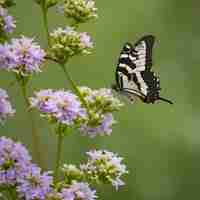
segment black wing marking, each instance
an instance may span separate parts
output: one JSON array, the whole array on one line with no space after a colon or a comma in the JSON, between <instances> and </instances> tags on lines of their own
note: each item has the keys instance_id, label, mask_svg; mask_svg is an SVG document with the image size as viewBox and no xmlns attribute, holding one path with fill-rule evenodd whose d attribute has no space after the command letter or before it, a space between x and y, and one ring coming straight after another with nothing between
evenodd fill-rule
<instances>
[{"instance_id":1,"label":"black wing marking","mask_svg":"<svg viewBox=\"0 0 200 200\"><path fill-rule=\"evenodd\" d=\"M120 55L117 66L115 75L116 79L117 86L121 89L123 88L123 85L122 74L126 76L127 76L128 80L130 80L130 76L129 69L131 65L132 65L134 64L130 61L129 56L130 55L133 48L133 47L130 43L126 43L123 48L120 54ZM132 67L134 67L133 65Z\"/></svg>"},{"instance_id":2,"label":"black wing marking","mask_svg":"<svg viewBox=\"0 0 200 200\"><path fill-rule=\"evenodd\" d=\"M142 37L139 41L135 43L134 47L132 44L128 43L125 44L120 54L120 56L118 62L117 71L122 71L126 74L132 74L132 73L144 71L145 69L152 66L152 53L153 45L155 40L154 36L150 35Z\"/></svg>"},{"instance_id":3,"label":"black wing marking","mask_svg":"<svg viewBox=\"0 0 200 200\"><path fill-rule=\"evenodd\" d=\"M156 76L154 72L152 72L150 68L148 68L144 71L140 72L141 77L143 81L140 82L141 86L141 88L143 84L143 88L140 89L140 91L142 95L139 96L142 101L146 103L154 103L158 100L164 101L170 104L173 104L173 102L167 99L160 97L160 89L161 91L160 85L160 81L158 76Z\"/></svg>"},{"instance_id":4,"label":"black wing marking","mask_svg":"<svg viewBox=\"0 0 200 200\"><path fill-rule=\"evenodd\" d=\"M152 53L155 40L155 37L153 35L149 35L142 37L140 40L135 43L134 48L134 52L135 50L138 56L138 60L143 61L143 63L145 66L146 67L151 67L152 65Z\"/></svg>"},{"instance_id":5,"label":"black wing marking","mask_svg":"<svg viewBox=\"0 0 200 200\"><path fill-rule=\"evenodd\" d=\"M160 83L159 79L155 74L155 73L151 71L151 70L147 68L145 71L141 72L141 76L143 80L144 80L147 87L147 91L145 95L146 96L144 100L147 103L153 103L157 100L159 99L159 94L161 89L160 87Z\"/></svg>"},{"instance_id":6,"label":"black wing marking","mask_svg":"<svg viewBox=\"0 0 200 200\"><path fill-rule=\"evenodd\" d=\"M132 102L135 98L135 96L137 96L142 99L145 99L145 97L140 91L138 88L139 87L139 83L136 81L138 80L134 81L133 80L131 76L131 79L128 79L128 77L122 73L120 71L118 74L120 89L119 93L120 92L123 96L124 95Z\"/></svg>"}]
</instances>

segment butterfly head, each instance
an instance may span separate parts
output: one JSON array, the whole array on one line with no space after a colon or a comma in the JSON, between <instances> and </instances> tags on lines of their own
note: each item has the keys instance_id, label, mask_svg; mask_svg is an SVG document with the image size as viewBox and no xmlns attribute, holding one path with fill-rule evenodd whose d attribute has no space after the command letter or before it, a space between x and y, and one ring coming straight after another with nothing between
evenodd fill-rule
<instances>
[{"instance_id":1,"label":"butterfly head","mask_svg":"<svg viewBox=\"0 0 200 200\"><path fill-rule=\"evenodd\" d=\"M133 47L131 43L126 43L123 48L123 52L126 53L132 52L131 51Z\"/></svg>"}]
</instances>

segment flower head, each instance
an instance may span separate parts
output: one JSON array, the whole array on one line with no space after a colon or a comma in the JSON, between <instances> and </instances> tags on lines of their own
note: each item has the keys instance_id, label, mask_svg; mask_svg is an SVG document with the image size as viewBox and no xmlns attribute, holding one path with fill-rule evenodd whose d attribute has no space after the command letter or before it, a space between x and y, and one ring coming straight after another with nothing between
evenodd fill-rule
<instances>
[{"instance_id":1,"label":"flower head","mask_svg":"<svg viewBox=\"0 0 200 200\"><path fill-rule=\"evenodd\" d=\"M2 34L6 35L8 33L12 33L13 31L16 27L15 22L12 16L8 15L7 9L4 8L0 6L0 26L1 36Z\"/></svg>"},{"instance_id":2,"label":"flower head","mask_svg":"<svg viewBox=\"0 0 200 200\"><path fill-rule=\"evenodd\" d=\"M118 155L108 151L104 150L105 151L99 150L95 150L87 152L88 158L88 162L85 164L81 165L81 169L87 174L89 179L93 181L105 183L111 183L117 190L119 186L125 185L123 184L125 183L121 180L121 176L127 173L129 173L128 172L125 165L123 164L122 163L123 158L118 156Z\"/></svg>"},{"instance_id":3,"label":"flower head","mask_svg":"<svg viewBox=\"0 0 200 200\"><path fill-rule=\"evenodd\" d=\"M62 124L71 125L73 125L75 120L79 117L83 117L85 113L84 109L81 106L80 102L79 102L77 97L72 93L67 91L61 90L55 91L48 89L50 90L42 90L38 92L36 92L34 97L30 98L31 107L36 108L43 114L41 115L51 120L52 120Z\"/></svg>"},{"instance_id":4,"label":"flower head","mask_svg":"<svg viewBox=\"0 0 200 200\"><path fill-rule=\"evenodd\" d=\"M15 185L20 177L22 177L27 168L30 164L31 158L26 149L22 144L18 143L14 143L12 140L5 137L1 137L0 140L0 186L6 186Z\"/></svg>"},{"instance_id":5,"label":"flower head","mask_svg":"<svg viewBox=\"0 0 200 200\"><path fill-rule=\"evenodd\" d=\"M66 17L71 18L77 23L82 23L86 22L91 19L94 19L98 17L97 14L97 9L95 6L95 1L93 0L65 0L63 5L62 5L60 9L64 14Z\"/></svg>"},{"instance_id":6,"label":"flower head","mask_svg":"<svg viewBox=\"0 0 200 200\"><path fill-rule=\"evenodd\" d=\"M61 193L61 194L63 198L63 200L92 200L96 199L97 196L95 195L96 191L90 189L89 185L87 184L89 183L81 182L75 182L68 188L64 188Z\"/></svg>"},{"instance_id":7,"label":"flower head","mask_svg":"<svg viewBox=\"0 0 200 200\"><path fill-rule=\"evenodd\" d=\"M46 172L42 173L40 168L32 164L24 175L18 179L18 182L17 191L21 197L25 197L26 200L33 200L37 199L44 200L46 196L51 190L51 186L53 182L53 177L48 174L51 172Z\"/></svg>"},{"instance_id":8,"label":"flower head","mask_svg":"<svg viewBox=\"0 0 200 200\"><path fill-rule=\"evenodd\" d=\"M14 111L8 99L8 96L6 91L0 88L0 121L1 123L5 121L6 118L14 115L15 111L15 109Z\"/></svg>"},{"instance_id":9,"label":"flower head","mask_svg":"<svg viewBox=\"0 0 200 200\"><path fill-rule=\"evenodd\" d=\"M38 44L34 42L34 39L22 36L21 38L17 39L12 39L10 44L8 44L0 45L0 54L1 52L0 59L0 68L5 69L9 71L13 71L23 76L33 74L31 73L41 72L41 66L44 60L45 53L44 50L42 50Z\"/></svg>"},{"instance_id":10,"label":"flower head","mask_svg":"<svg viewBox=\"0 0 200 200\"><path fill-rule=\"evenodd\" d=\"M66 62L68 58L73 56L76 55L82 54L83 55L92 53L91 52L92 47L93 49L93 44L91 40L91 38L86 32L80 33L76 31L75 31L73 27L66 27L65 29L59 28L50 34L51 42L51 44L50 55L55 59L62 63Z\"/></svg>"},{"instance_id":11,"label":"flower head","mask_svg":"<svg viewBox=\"0 0 200 200\"><path fill-rule=\"evenodd\" d=\"M113 96L110 89L106 89L104 88L97 90L91 90L90 88L84 87L79 87L80 90L87 103L90 110L90 116L84 120L83 119L83 123L80 126L80 132L84 135L88 135L91 137L93 137L97 135L110 135L112 131L112 126L115 122L115 121L112 114L113 112L119 110L119 108L123 105L118 99Z\"/></svg>"}]
</instances>

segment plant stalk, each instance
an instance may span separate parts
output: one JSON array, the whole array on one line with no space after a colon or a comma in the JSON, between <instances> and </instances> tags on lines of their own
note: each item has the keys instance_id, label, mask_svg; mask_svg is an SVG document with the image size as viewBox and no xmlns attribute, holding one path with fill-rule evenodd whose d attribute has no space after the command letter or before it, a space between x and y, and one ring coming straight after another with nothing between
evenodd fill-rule
<instances>
[{"instance_id":1,"label":"plant stalk","mask_svg":"<svg viewBox=\"0 0 200 200\"><path fill-rule=\"evenodd\" d=\"M39 165L42 167L43 167L43 163L44 164L41 157L40 148L39 136L38 135L35 122L33 114L31 110L27 110L29 109L29 100L28 100L26 84L22 84L24 83L20 84L22 92L23 97L25 101L28 115L29 119L31 123L32 135L33 149L34 153Z\"/></svg>"},{"instance_id":2,"label":"plant stalk","mask_svg":"<svg viewBox=\"0 0 200 200\"><path fill-rule=\"evenodd\" d=\"M16 200L17 198L16 197L16 193L13 188L9 188L11 189L8 189L9 197L10 195L11 200Z\"/></svg>"},{"instance_id":3,"label":"plant stalk","mask_svg":"<svg viewBox=\"0 0 200 200\"><path fill-rule=\"evenodd\" d=\"M47 38L48 46L50 46L50 37L48 25L48 16L47 18L48 8L46 6L46 0L43 0L41 4L42 13L44 26Z\"/></svg>"},{"instance_id":4,"label":"plant stalk","mask_svg":"<svg viewBox=\"0 0 200 200\"><path fill-rule=\"evenodd\" d=\"M55 172L54 177L55 183L57 183L59 176L59 169L61 161L62 146L63 144L63 137L64 137L62 132L61 131L60 127L59 130L58 135L57 148L56 163L55 168Z\"/></svg>"},{"instance_id":5,"label":"plant stalk","mask_svg":"<svg viewBox=\"0 0 200 200\"><path fill-rule=\"evenodd\" d=\"M68 72L67 73L66 67L63 63L61 66L61 67L66 77L68 82L69 82L72 87L72 88L79 98L82 103L86 109L89 116L90 117L91 117L90 110L88 105L86 101L82 95L79 89L73 80Z\"/></svg>"}]
</instances>

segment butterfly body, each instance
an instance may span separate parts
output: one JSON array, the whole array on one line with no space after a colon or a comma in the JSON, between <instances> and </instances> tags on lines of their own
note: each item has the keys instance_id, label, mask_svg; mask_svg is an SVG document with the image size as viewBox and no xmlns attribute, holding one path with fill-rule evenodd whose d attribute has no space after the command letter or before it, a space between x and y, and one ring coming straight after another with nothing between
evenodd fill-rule
<instances>
[{"instance_id":1,"label":"butterfly body","mask_svg":"<svg viewBox=\"0 0 200 200\"><path fill-rule=\"evenodd\" d=\"M115 75L116 79L116 84L113 85L112 88L121 94L127 96L130 101L133 101L135 97L139 97L144 103L155 103L158 99L172 104L172 102L159 96L160 90L160 83L159 79L152 70L152 52L154 41L154 36L148 35L140 39L134 46L130 43L126 43L123 48L120 55Z\"/></svg>"}]
</instances>

